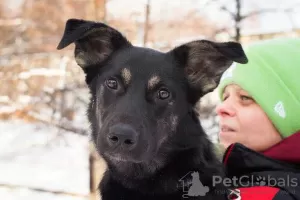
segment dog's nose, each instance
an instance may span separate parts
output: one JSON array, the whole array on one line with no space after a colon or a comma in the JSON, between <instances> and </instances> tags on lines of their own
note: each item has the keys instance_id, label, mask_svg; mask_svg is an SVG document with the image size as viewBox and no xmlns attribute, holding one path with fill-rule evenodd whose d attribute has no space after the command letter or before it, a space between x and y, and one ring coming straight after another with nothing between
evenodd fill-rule
<instances>
[{"instance_id":1,"label":"dog's nose","mask_svg":"<svg viewBox=\"0 0 300 200\"><path fill-rule=\"evenodd\" d=\"M118 124L111 127L108 136L107 135L108 144L112 147L122 146L127 149L131 149L135 147L137 143L138 134L137 133L131 126L124 124Z\"/></svg>"}]
</instances>

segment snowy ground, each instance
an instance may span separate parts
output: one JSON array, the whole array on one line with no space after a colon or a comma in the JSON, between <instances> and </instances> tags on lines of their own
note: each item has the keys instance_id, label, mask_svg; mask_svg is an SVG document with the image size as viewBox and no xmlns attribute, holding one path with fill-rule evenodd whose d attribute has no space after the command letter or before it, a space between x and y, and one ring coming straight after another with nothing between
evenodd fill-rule
<instances>
[{"instance_id":1,"label":"snowy ground","mask_svg":"<svg viewBox=\"0 0 300 200\"><path fill-rule=\"evenodd\" d=\"M4 200L41 200L79 200L88 199L89 191L89 177L88 138L70 133L61 131L53 127L38 124L36 125L28 124L19 121L9 122L0 121L0 197Z\"/></svg>"},{"instance_id":2,"label":"snowy ground","mask_svg":"<svg viewBox=\"0 0 300 200\"><path fill-rule=\"evenodd\" d=\"M73 196L65 194L55 194L48 192L43 192L35 191L25 188L14 189L8 188L0 187L0 195L1 199L6 200L85 200L89 199L87 197Z\"/></svg>"}]
</instances>

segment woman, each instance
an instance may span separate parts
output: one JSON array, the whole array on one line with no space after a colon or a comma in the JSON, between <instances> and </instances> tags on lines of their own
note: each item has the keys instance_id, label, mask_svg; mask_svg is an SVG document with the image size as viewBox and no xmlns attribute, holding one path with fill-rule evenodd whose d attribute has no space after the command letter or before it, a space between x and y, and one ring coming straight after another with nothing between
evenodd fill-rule
<instances>
[{"instance_id":1,"label":"woman","mask_svg":"<svg viewBox=\"0 0 300 200\"><path fill-rule=\"evenodd\" d=\"M235 189L230 192L229 199L270 199L281 200L300 199L300 39L274 39L254 44L248 47L245 51L249 61L247 65L234 64L223 74L218 89L222 101L216 110L220 120L219 124L220 128L220 142L227 149L224 155L223 160L228 178L237 181L232 181L230 186Z\"/></svg>"}]
</instances>

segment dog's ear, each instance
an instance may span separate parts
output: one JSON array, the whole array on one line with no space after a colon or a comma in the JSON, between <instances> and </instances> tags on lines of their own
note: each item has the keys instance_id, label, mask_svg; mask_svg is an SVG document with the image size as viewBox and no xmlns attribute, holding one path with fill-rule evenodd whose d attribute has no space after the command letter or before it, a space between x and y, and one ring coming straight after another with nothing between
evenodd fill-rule
<instances>
[{"instance_id":1,"label":"dog's ear","mask_svg":"<svg viewBox=\"0 0 300 200\"><path fill-rule=\"evenodd\" d=\"M240 43L234 42L226 42L222 43L214 42L206 40L197 40L184 44L173 49L169 53L173 55L175 59L180 65L184 67L185 72L186 76L191 88L195 90L200 92L202 96L209 92L213 91L219 83L221 76L226 69L230 67L233 62L236 62L244 64L248 62L247 58Z\"/></svg>"},{"instance_id":2,"label":"dog's ear","mask_svg":"<svg viewBox=\"0 0 300 200\"><path fill-rule=\"evenodd\" d=\"M64 48L74 42L75 44L75 59L77 63L86 73L89 71L89 67L97 65L98 67L115 51L122 48L127 46L131 46L131 44L120 32L109 26L103 23L84 20L76 19L69 19L66 23L64 33L60 42L57 47L59 50Z\"/></svg>"}]
</instances>

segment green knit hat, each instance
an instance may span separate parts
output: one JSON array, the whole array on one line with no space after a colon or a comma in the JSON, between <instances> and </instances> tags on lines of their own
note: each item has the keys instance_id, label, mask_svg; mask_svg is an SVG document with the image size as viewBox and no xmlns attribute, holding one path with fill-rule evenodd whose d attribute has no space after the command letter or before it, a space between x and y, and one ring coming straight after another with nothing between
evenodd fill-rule
<instances>
[{"instance_id":1,"label":"green knit hat","mask_svg":"<svg viewBox=\"0 0 300 200\"><path fill-rule=\"evenodd\" d=\"M261 107L268 116L284 139L285 138L300 130L300 39L292 38L286 38L282 39L277 39L267 40L253 44L244 49L249 61L247 64L241 64L235 63L222 75L220 83L218 87L219 95L222 101L222 94L224 89L228 84L235 83L249 93Z\"/></svg>"}]
</instances>

